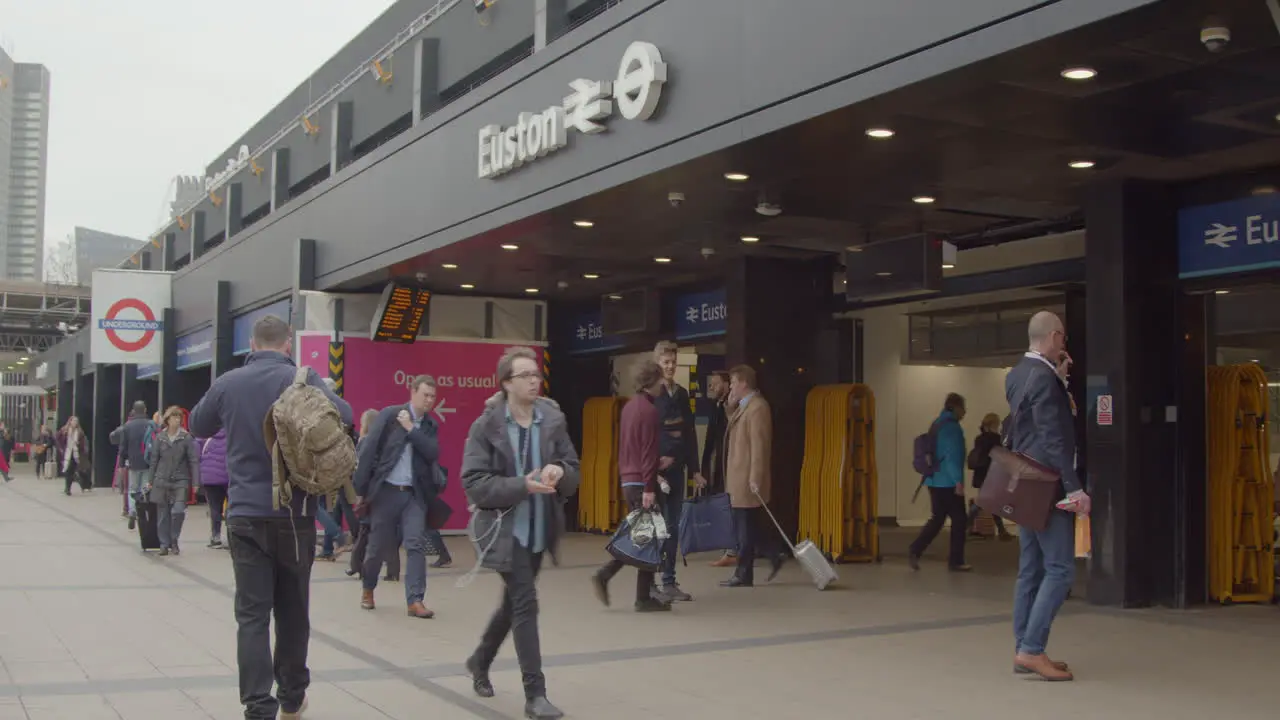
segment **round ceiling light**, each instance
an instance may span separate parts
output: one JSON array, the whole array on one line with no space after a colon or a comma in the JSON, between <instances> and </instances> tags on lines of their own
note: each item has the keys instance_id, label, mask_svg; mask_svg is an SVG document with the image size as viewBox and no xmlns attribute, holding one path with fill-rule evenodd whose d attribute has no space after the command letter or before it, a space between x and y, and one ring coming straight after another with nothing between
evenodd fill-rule
<instances>
[{"instance_id":1,"label":"round ceiling light","mask_svg":"<svg viewBox=\"0 0 1280 720\"><path fill-rule=\"evenodd\" d=\"M891 129L882 127L874 127L866 130L865 132L867 136L878 139L885 139L893 137L895 135L895 131Z\"/></svg>"},{"instance_id":2,"label":"round ceiling light","mask_svg":"<svg viewBox=\"0 0 1280 720\"><path fill-rule=\"evenodd\" d=\"M656 263L665 264L671 262L671 258L665 257L655 257L654 260Z\"/></svg>"},{"instance_id":3,"label":"round ceiling light","mask_svg":"<svg viewBox=\"0 0 1280 720\"><path fill-rule=\"evenodd\" d=\"M750 176L748 174L737 172L728 172L724 174L725 179L736 182L742 182L748 180Z\"/></svg>"},{"instance_id":4,"label":"round ceiling light","mask_svg":"<svg viewBox=\"0 0 1280 720\"><path fill-rule=\"evenodd\" d=\"M1089 160L1081 159L1079 160L1075 160L1068 163L1069 167L1076 169L1089 169L1095 167L1095 161Z\"/></svg>"},{"instance_id":5,"label":"round ceiling light","mask_svg":"<svg viewBox=\"0 0 1280 720\"><path fill-rule=\"evenodd\" d=\"M917 204L932 204L937 200L933 196L923 195L919 195L912 198L912 201Z\"/></svg>"},{"instance_id":6,"label":"round ceiling light","mask_svg":"<svg viewBox=\"0 0 1280 720\"><path fill-rule=\"evenodd\" d=\"M460 288L466 290L470 290L475 288L475 284L465 283L460 285Z\"/></svg>"},{"instance_id":7,"label":"round ceiling light","mask_svg":"<svg viewBox=\"0 0 1280 720\"><path fill-rule=\"evenodd\" d=\"M595 273L586 273L581 276L585 279L592 280L599 279L600 275Z\"/></svg>"},{"instance_id":8,"label":"round ceiling light","mask_svg":"<svg viewBox=\"0 0 1280 720\"><path fill-rule=\"evenodd\" d=\"M582 228L590 228L594 226L594 222L589 220L584 219L574 220L573 224L577 227Z\"/></svg>"},{"instance_id":9,"label":"round ceiling light","mask_svg":"<svg viewBox=\"0 0 1280 720\"><path fill-rule=\"evenodd\" d=\"M741 239L742 243L753 244L759 242L759 237L753 236L742 236Z\"/></svg>"},{"instance_id":10,"label":"round ceiling light","mask_svg":"<svg viewBox=\"0 0 1280 720\"><path fill-rule=\"evenodd\" d=\"M499 247L506 251L515 251L519 249L519 246L515 244L503 244Z\"/></svg>"},{"instance_id":11,"label":"round ceiling light","mask_svg":"<svg viewBox=\"0 0 1280 720\"><path fill-rule=\"evenodd\" d=\"M442 264L442 268L448 270L456 270L458 267L458 265L451 263Z\"/></svg>"},{"instance_id":12,"label":"round ceiling light","mask_svg":"<svg viewBox=\"0 0 1280 720\"><path fill-rule=\"evenodd\" d=\"M1097 76L1097 71L1091 67L1083 66L1077 66L1075 67L1069 67L1060 72L1063 78L1075 81L1079 81L1090 80Z\"/></svg>"}]
</instances>

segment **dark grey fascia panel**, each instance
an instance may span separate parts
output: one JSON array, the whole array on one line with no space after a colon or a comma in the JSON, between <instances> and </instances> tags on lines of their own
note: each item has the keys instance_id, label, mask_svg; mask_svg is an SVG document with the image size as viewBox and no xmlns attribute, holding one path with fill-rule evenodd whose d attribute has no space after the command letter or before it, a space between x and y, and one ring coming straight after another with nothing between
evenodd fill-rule
<instances>
[{"instance_id":1,"label":"dark grey fascia panel","mask_svg":"<svg viewBox=\"0 0 1280 720\"><path fill-rule=\"evenodd\" d=\"M319 288L324 289L434 249L826 112L1146 4L1152 0L958 0L951 12L938 16L935 0L903 0L874 7L845 0L811 0L816 7L800 12L788 0L704 0L694 3L627 0L572 31L496 77L250 228L233 246L214 249L208 259L179 273L208 279L236 277L234 306L289 289L281 273L261 273L263 266L285 267L292 243L323 228L326 237L317 237ZM594 136L572 135L569 146L496 180L476 177L477 131L486 124L510 125L521 112L536 112L563 98L574 78L610 79L625 49L635 39L650 42L660 48L671 72L658 113L649 123L612 118L608 132ZM843 28L841 42L805 45L823 53L794 53L795 41L815 33L815 24ZM180 287L175 283L175 302L185 303Z\"/></svg>"}]
</instances>

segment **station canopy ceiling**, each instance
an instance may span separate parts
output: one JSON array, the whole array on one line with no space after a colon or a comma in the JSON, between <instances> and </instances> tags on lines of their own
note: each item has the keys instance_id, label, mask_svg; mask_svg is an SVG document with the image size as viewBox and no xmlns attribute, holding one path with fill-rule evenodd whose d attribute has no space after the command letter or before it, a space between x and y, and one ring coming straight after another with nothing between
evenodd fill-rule
<instances>
[{"instance_id":1,"label":"station canopy ceiling","mask_svg":"<svg viewBox=\"0 0 1280 720\"><path fill-rule=\"evenodd\" d=\"M801 256L842 252L847 246L928 231L948 236L961 249L1081 227L1083 190L1101 178L1116 176L1180 182L1230 173L1256 172L1258 192L1280 185L1280 32L1264 0L1164 1L830 113L659 172L394 266L386 275L425 272L437 292L456 292L463 283L486 295L524 295L533 287L541 297L585 298L629 286L687 284L720 270L724 263L744 253ZM1210 11L1231 29L1231 43L1219 52L1209 52L1199 38ZM1063 77L1064 69L1093 68L1097 76L1083 81ZM782 207L779 216L764 217L755 210L762 201ZM894 136L879 139L866 135L869 128L890 128ZM685 193L681 207L669 205L669 192ZM726 180L726 173L745 173L746 181ZM927 205L913 201L920 195L936 199ZM575 220L590 220L592 228L575 227ZM1071 167L1082 160L1093 167Z\"/></svg>"}]
</instances>

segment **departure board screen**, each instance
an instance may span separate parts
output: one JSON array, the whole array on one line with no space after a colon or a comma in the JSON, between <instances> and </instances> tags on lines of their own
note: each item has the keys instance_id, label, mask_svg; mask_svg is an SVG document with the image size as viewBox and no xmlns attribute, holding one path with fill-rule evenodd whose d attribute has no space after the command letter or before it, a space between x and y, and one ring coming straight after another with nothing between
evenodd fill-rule
<instances>
[{"instance_id":1,"label":"departure board screen","mask_svg":"<svg viewBox=\"0 0 1280 720\"><path fill-rule=\"evenodd\" d=\"M372 340L378 342L414 343L416 340L428 309L431 293L427 290L393 282L384 289L380 303L374 317L374 324L372 328Z\"/></svg>"}]
</instances>

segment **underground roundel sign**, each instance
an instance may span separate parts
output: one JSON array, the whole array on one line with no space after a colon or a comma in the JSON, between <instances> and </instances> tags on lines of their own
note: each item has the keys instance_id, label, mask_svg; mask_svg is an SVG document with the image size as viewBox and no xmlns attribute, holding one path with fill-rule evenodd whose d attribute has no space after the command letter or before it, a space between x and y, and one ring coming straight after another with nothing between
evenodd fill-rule
<instances>
[{"instance_id":1,"label":"underground roundel sign","mask_svg":"<svg viewBox=\"0 0 1280 720\"><path fill-rule=\"evenodd\" d=\"M129 353L137 353L148 347L154 340L158 331L162 330L162 322L158 320L149 305L137 298L124 298L115 302L99 321L99 327L113 346L122 352Z\"/></svg>"}]
</instances>

